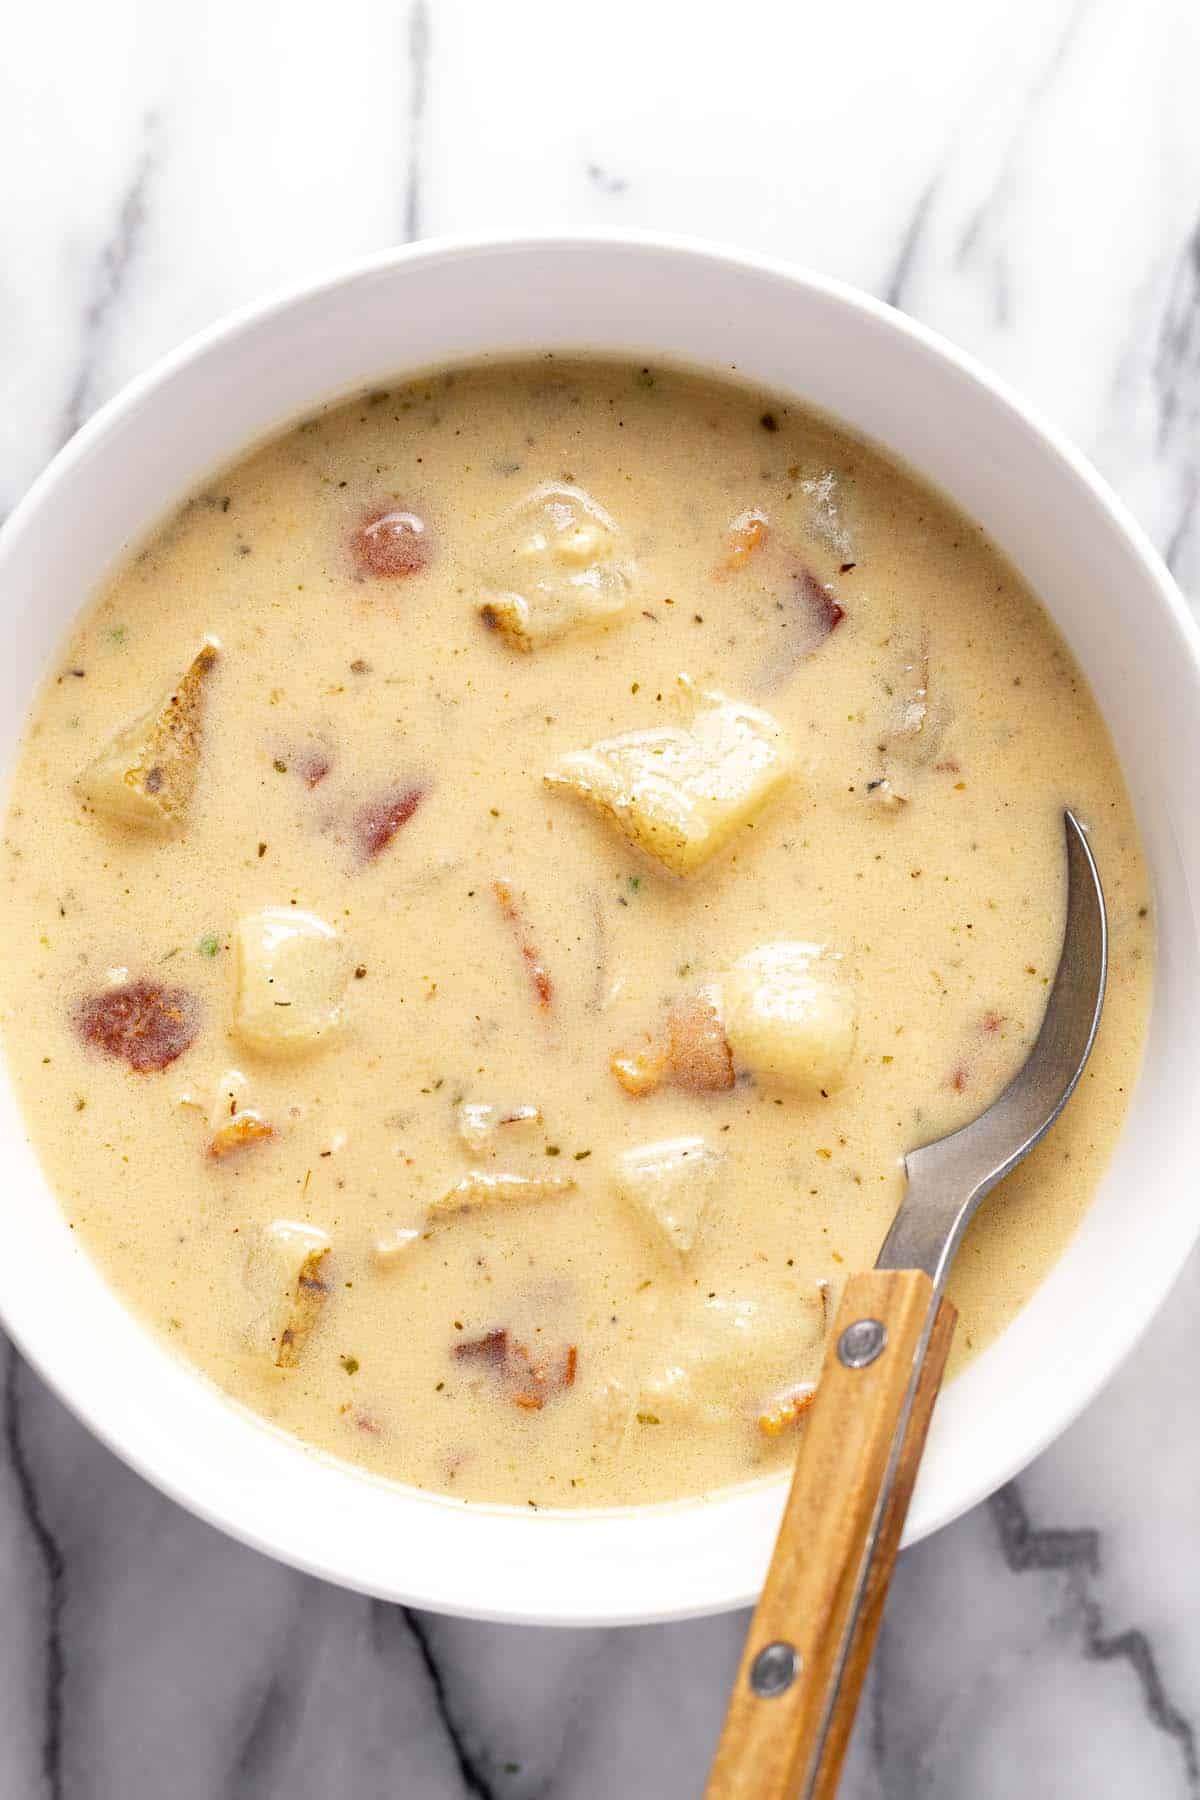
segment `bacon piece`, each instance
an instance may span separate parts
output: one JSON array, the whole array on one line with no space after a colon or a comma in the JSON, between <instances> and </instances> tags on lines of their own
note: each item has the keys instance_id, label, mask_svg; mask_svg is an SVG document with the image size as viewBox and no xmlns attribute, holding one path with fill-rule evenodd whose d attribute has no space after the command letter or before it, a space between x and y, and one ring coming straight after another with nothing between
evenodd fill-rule
<instances>
[{"instance_id":1,"label":"bacon piece","mask_svg":"<svg viewBox=\"0 0 1200 1800\"><path fill-rule=\"evenodd\" d=\"M782 641L777 649L770 653L758 674L757 685L768 690L781 686L794 671L796 664L815 654L846 616L844 609L831 592L807 567L801 565L791 571L788 578L789 590L781 600L780 624Z\"/></svg>"},{"instance_id":2,"label":"bacon piece","mask_svg":"<svg viewBox=\"0 0 1200 1800\"><path fill-rule=\"evenodd\" d=\"M380 509L369 514L350 537L351 550L360 573L369 577L385 579L403 579L423 571L428 565L432 552L432 544L426 523L417 513L400 507Z\"/></svg>"},{"instance_id":3,"label":"bacon piece","mask_svg":"<svg viewBox=\"0 0 1200 1800\"><path fill-rule=\"evenodd\" d=\"M801 568L793 577L797 596L808 609L814 640L805 654L811 654L845 618L845 610L834 597L826 585L822 583L806 568Z\"/></svg>"},{"instance_id":4,"label":"bacon piece","mask_svg":"<svg viewBox=\"0 0 1200 1800\"><path fill-rule=\"evenodd\" d=\"M667 1030L669 1065L674 1084L691 1091L702 1092L729 1091L735 1084L732 1054L722 1023L713 1002L700 994L676 1001L668 1015Z\"/></svg>"},{"instance_id":5,"label":"bacon piece","mask_svg":"<svg viewBox=\"0 0 1200 1800\"><path fill-rule=\"evenodd\" d=\"M550 1353L536 1360L526 1345L512 1338L506 1329L498 1328L477 1339L456 1343L452 1351L457 1360L475 1362L500 1378L514 1404L525 1410L541 1410L549 1398L573 1386L577 1371L577 1346L568 1344L562 1352Z\"/></svg>"},{"instance_id":6,"label":"bacon piece","mask_svg":"<svg viewBox=\"0 0 1200 1800\"><path fill-rule=\"evenodd\" d=\"M144 979L123 984L82 1000L76 1010L73 1023L85 1042L114 1057L123 1058L137 1073L158 1072L170 1065L190 1047L199 1029L199 1008L195 997L183 988L167 988Z\"/></svg>"},{"instance_id":7,"label":"bacon piece","mask_svg":"<svg viewBox=\"0 0 1200 1800\"><path fill-rule=\"evenodd\" d=\"M758 1429L762 1435L771 1438L781 1435L784 1430L793 1425L810 1409L815 1399L816 1387L814 1383L805 1383L776 1398L758 1418L757 1423Z\"/></svg>"},{"instance_id":8,"label":"bacon piece","mask_svg":"<svg viewBox=\"0 0 1200 1800\"><path fill-rule=\"evenodd\" d=\"M479 1361L489 1367L504 1368L507 1359L508 1347L508 1331L504 1328L497 1328L480 1338L456 1343L453 1348L453 1354L457 1359Z\"/></svg>"},{"instance_id":9,"label":"bacon piece","mask_svg":"<svg viewBox=\"0 0 1200 1800\"><path fill-rule=\"evenodd\" d=\"M727 530L728 553L718 569L718 573L738 571L764 543L768 534L768 518L759 508L750 507L734 518Z\"/></svg>"},{"instance_id":10,"label":"bacon piece","mask_svg":"<svg viewBox=\"0 0 1200 1800\"><path fill-rule=\"evenodd\" d=\"M313 790L326 776L332 767L332 758L324 748L318 745L305 747L292 759L290 765L308 788Z\"/></svg>"},{"instance_id":11,"label":"bacon piece","mask_svg":"<svg viewBox=\"0 0 1200 1800\"><path fill-rule=\"evenodd\" d=\"M650 1040L639 1050L615 1053L610 1060L611 1071L621 1086L634 1097L643 1097L667 1083L697 1093L730 1091L735 1083L732 1052L714 1002L703 994L691 994L676 1001L670 1009L661 1041Z\"/></svg>"},{"instance_id":12,"label":"bacon piece","mask_svg":"<svg viewBox=\"0 0 1200 1800\"><path fill-rule=\"evenodd\" d=\"M379 796L362 804L353 816L353 831L356 843L364 860L373 860L388 846L396 834L415 814L424 796L424 787L408 786Z\"/></svg>"},{"instance_id":13,"label":"bacon piece","mask_svg":"<svg viewBox=\"0 0 1200 1800\"><path fill-rule=\"evenodd\" d=\"M253 1142L271 1138L274 1134L272 1125L253 1109L247 1109L235 1113L215 1131L210 1141L207 1152L210 1159L219 1160Z\"/></svg>"},{"instance_id":14,"label":"bacon piece","mask_svg":"<svg viewBox=\"0 0 1200 1800\"><path fill-rule=\"evenodd\" d=\"M514 931L519 951L529 975L539 1007L547 1011L553 1002L553 985L548 971L529 934L528 924L509 884L501 879L492 882L493 890L503 915Z\"/></svg>"},{"instance_id":15,"label":"bacon piece","mask_svg":"<svg viewBox=\"0 0 1200 1800\"><path fill-rule=\"evenodd\" d=\"M640 1097L655 1091L661 1084L667 1071L668 1059L666 1049L649 1041L645 1047L636 1051L614 1053L610 1060L610 1068L618 1082L632 1097Z\"/></svg>"}]
</instances>

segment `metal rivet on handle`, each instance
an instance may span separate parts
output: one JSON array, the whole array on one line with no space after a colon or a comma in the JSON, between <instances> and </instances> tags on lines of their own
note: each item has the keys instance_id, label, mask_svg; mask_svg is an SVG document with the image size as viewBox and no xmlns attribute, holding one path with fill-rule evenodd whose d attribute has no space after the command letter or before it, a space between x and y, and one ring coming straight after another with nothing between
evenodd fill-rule
<instances>
[{"instance_id":1,"label":"metal rivet on handle","mask_svg":"<svg viewBox=\"0 0 1200 1800\"><path fill-rule=\"evenodd\" d=\"M853 1369L863 1368L873 1363L885 1347L887 1339L886 1326L877 1319L867 1318L855 1321L844 1329L839 1339L837 1349L838 1358L844 1366Z\"/></svg>"},{"instance_id":2,"label":"metal rivet on handle","mask_svg":"<svg viewBox=\"0 0 1200 1800\"><path fill-rule=\"evenodd\" d=\"M784 1641L776 1641L765 1646L754 1659L749 1676L750 1685L755 1694L762 1698L774 1698L788 1690L801 1670L801 1658L793 1645Z\"/></svg>"}]
</instances>

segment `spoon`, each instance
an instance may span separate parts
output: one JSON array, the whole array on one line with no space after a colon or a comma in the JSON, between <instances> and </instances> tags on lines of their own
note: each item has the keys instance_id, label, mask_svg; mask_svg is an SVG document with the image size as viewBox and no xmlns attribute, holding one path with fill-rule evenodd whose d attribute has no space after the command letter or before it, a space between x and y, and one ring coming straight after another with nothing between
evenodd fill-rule
<instances>
[{"instance_id":1,"label":"spoon","mask_svg":"<svg viewBox=\"0 0 1200 1800\"><path fill-rule=\"evenodd\" d=\"M1068 880L1066 922L1060 959L1037 1040L1024 1066L991 1106L966 1126L905 1156L907 1189L872 1272L853 1275L847 1283L799 1450L793 1482L763 1592L753 1618L706 1791L707 1800L829 1800L833 1796L885 1601L916 1474L953 1334L957 1312L942 1293L950 1264L976 1208L1041 1140L1064 1108L1087 1063L1100 1018L1107 972L1107 922L1099 875L1082 828L1070 811L1064 813Z\"/></svg>"}]
</instances>

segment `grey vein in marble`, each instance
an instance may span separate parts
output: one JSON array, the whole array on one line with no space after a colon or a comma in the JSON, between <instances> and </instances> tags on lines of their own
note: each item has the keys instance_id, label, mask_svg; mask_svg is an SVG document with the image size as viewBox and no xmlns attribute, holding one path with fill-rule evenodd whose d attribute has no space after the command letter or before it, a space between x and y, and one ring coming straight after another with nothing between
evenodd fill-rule
<instances>
[{"instance_id":1,"label":"grey vein in marble","mask_svg":"<svg viewBox=\"0 0 1200 1800\"><path fill-rule=\"evenodd\" d=\"M431 49L431 27L427 0L412 0L408 26L409 89L408 167L405 185L403 240L411 243L423 235L424 131L428 101L429 69Z\"/></svg>"},{"instance_id":2,"label":"grey vein in marble","mask_svg":"<svg viewBox=\"0 0 1200 1800\"><path fill-rule=\"evenodd\" d=\"M584 166L588 181L600 192L606 195L616 195L625 192L628 186L627 178L616 174L595 162L589 162Z\"/></svg>"},{"instance_id":3,"label":"grey vein in marble","mask_svg":"<svg viewBox=\"0 0 1200 1800\"><path fill-rule=\"evenodd\" d=\"M1164 549L1168 564L1180 582L1200 584L1200 531L1196 514L1200 497L1200 222L1198 218L1178 257L1168 293L1154 364L1160 396L1160 446L1164 456L1173 454L1181 461L1179 512Z\"/></svg>"},{"instance_id":4,"label":"grey vein in marble","mask_svg":"<svg viewBox=\"0 0 1200 1800\"><path fill-rule=\"evenodd\" d=\"M14 1478L22 1516L43 1574L45 1593L43 1733L41 1747L41 1770L49 1800L62 1800L61 1748L64 1669L62 1630L64 1603L65 1563L59 1544L45 1519L39 1494L27 1459L22 1437L19 1389L24 1367L14 1346L6 1343L3 1400L3 1440L7 1463Z\"/></svg>"},{"instance_id":5,"label":"grey vein in marble","mask_svg":"<svg viewBox=\"0 0 1200 1800\"><path fill-rule=\"evenodd\" d=\"M1200 1795L1200 1764L1194 1727L1169 1698L1146 1633L1134 1627L1112 1634L1105 1632L1101 1608L1091 1590L1100 1570L1101 1535L1094 1529L1032 1528L1016 1481L1006 1484L992 1496L988 1506L997 1525L1005 1560L1012 1571L1020 1574L1032 1569L1066 1572L1072 1596L1081 1618L1084 1655L1102 1661L1125 1658L1136 1676L1147 1713L1158 1728L1177 1741L1192 1794Z\"/></svg>"},{"instance_id":6,"label":"grey vein in marble","mask_svg":"<svg viewBox=\"0 0 1200 1800\"><path fill-rule=\"evenodd\" d=\"M148 192L160 153L161 117L153 110L145 115L131 173L119 199L112 235L105 240L96 259L82 320L81 341L77 370L64 408L60 438L63 443L76 432L94 405L93 388L97 362L103 350L105 330L124 293L129 274L136 257L145 224Z\"/></svg>"},{"instance_id":7,"label":"grey vein in marble","mask_svg":"<svg viewBox=\"0 0 1200 1800\"><path fill-rule=\"evenodd\" d=\"M391 1608L380 1602L373 1602L373 1617L382 1631L390 1619L398 1614L402 1618L417 1647L436 1702L438 1712L456 1760L465 1792L482 1800L493 1800L493 1790L468 1750L448 1702L443 1673L433 1653L428 1625L420 1612L411 1608Z\"/></svg>"}]
</instances>

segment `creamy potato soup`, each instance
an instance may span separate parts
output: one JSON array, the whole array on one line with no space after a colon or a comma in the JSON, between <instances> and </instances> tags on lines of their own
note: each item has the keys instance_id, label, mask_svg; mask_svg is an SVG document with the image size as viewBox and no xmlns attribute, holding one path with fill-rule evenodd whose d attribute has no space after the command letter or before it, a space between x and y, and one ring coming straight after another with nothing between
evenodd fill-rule
<instances>
[{"instance_id":1,"label":"creamy potato soup","mask_svg":"<svg viewBox=\"0 0 1200 1800\"><path fill-rule=\"evenodd\" d=\"M977 527L896 463L827 422L770 396L668 370L544 359L424 378L321 412L210 481L123 567L77 624L33 710L6 819L6 1046L33 1142L73 1229L125 1302L221 1388L285 1431L375 1473L473 1500L548 1506L647 1502L706 1492L778 1469L792 1456L842 1282L872 1261L902 1193L901 1154L983 1109L1027 1054L1057 961L1064 908L1063 805L1087 822L1112 912L1112 970L1100 1042L1067 1115L973 1225L954 1270L959 1363L1005 1327L1067 1242L1109 1156L1137 1070L1154 955L1147 877L1119 767L1086 683L1034 598Z\"/></svg>"}]
</instances>

